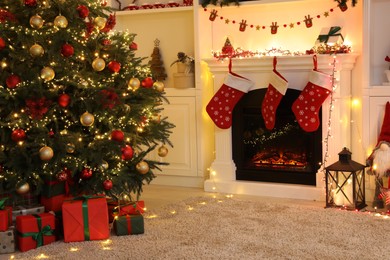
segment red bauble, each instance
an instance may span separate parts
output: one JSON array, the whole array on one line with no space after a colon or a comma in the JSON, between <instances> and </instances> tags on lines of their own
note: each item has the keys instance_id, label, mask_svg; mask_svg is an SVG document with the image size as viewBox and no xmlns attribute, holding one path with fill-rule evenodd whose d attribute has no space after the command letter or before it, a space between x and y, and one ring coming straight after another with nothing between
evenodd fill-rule
<instances>
[{"instance_id":1,"label":"red bauble","mask_svg":"<svg viewBox=\"0 0 390 260\"><path fill-rule=\"evenodd\" d=\"M62 182L67 180L68 176L67 170L65 168L64 170L58 173L56 177L58 180Z\"/></svg>"},{"instance_id":2,"label":"red bauble","mask_svg":"<svg viewBox=\"0 0 390 260\"><path fill-rule=\"evenodd\" d=\"M110 61L107 67L108 67L109 70L114 73L118 73L120 71L121 65L119 62L115 61Z\"/></svg>"},{"instance_id":3,"label":"red bauble","mask_svg":"<svg viewBox=\"0 0 390 260\"><path fill-rule=\"evenodd\" d=\"M24 130L22 129L16 129L12 132L11 137L11 139L16 142L22 141L26 139L26 134Z\"/></svg>"},{"instance_id":4,"label":"red bauble","mask_svg":"<svg viewBox=\"0 0 390 260\"><path fill-rule=\"evenodd\" d=\"M129 47L131 50L137 50L138 48L137 44L134 42L132 42Z\"/></svg>"},{"instance_id":5,"label":"red bauble","mask_svg":"<svg viewBox=\"0 0 390 260\"><path fill-rule=\"evenodd\" d=\"M105 190L111 190L113 186L113 182L112 181L107 179L107 181L106 179L103 183L103 186Z\"/></svg>"},{"instance_id":6,"label":"red bauble","mask_svg":"<svg viewBox=\"0 0 390 260\"><path fill-rule=\"evenodd\" d=\"M26 6L33 7L37 5L37 1L35 0L24 0L24 3Z\"/></svg>"},{"instance_id":7,"label":"red bauble","mask_svg":"<svg viewBox=\"0 0 390 260\"><path fill-rule=\"evenodd\" d=\"M148 78L143 79L141 83L141 85L145 88L152 88L154 83L152 78L150 77L146 77Z\"/></svg>"},{"instance_id":8,"label":"red bauble","mask_svg":"<svg viewBox=\"0 0 390 260\"><path fill-rule=\"evenodd\" d=\"M80 177L85 180L86 179L88 179L92 177L93 173L92 169L88 168L84 168L81 172L81 176Z\"/></svg>"},{"instance_id":9,"label":"red bauble","mask_svg":"<svg viewBox=\"0 0 390 260\"><path fill-rule=\"evenodd\" d=\"M16 88L19 83L21 83L21 81L20 77L14 74L13 74L9 76L8 76L6 80L6 84L8 88L12 89Z\"/></svg>"},{"instance_id":10,"label":"red bauble","mask_svg":"<svg viewBox=\"0 0 390 260\"><path fill-rule=\"evenodd\" d=\"M88 7L84 6L85 5L81 5L79 6L78 6L77 10L79 14L79 17L83 19L87 17L88 17L89 13L89 11Z\"/></svg>"},{"instance_id":11,"label":"red bauble","mask_svg":"<svg viewBox=\"0 0 390 260\"><path fill-rule=\"evenodd\" d=\"M122 142L124 139L124 133L120 130L113 130L111 134L111 140L113 140L118 142Z\"/></svg>"},{"instance_id":12,"label":"red bauble","mask_svg":"<svg viewBox=\"0 0 390 260\"><path fill-rule=\"evenodd\" d=\"M63 44L63 45L61 49L61 54L65 57L71 57L74 53L74 47L70 44L67 43Z\"/></svg>"},{"instance_id":13,"label":"red bauble","mask_svg":"<svg viewBox=\"0 0 390 260\"><path fill-rule=\"evenodd\" d=\"M3 50L6 46L6 44L3 38L0 37L0 51Z\"/></svg>"},{"instance_id":14,"label":"red bauble","mask_svg":"<svg viewBox=\"0 0 390 260\"><path fill-rule=\"evenodd\" d=\"M125 160L131 160L133 156L134 153L132 147L128 145L127 145L121 149L122 155L122 159Z\"/></svg>"},{"instance_id":15,"label":"red bauble","mask_svg":"<svg viewBox=\"0 0 390 260\"><path fill-rule=\"evenodd\" d=\"M68 106L71 100L70 96L67 94L61 94L58 98L58 104L62 107L64 108Z\"/></svg>"},{"instance_id":16,"label":"red bauble","mask_svg":"<svg viewBox=\"0 0 390 260\"><path fill-rule=\"evenodd\" d=\"M101 43L103 46L107 46L111 44L111 41L108 39L103 39L101 42Z\"/></svg>"}]
</instances>

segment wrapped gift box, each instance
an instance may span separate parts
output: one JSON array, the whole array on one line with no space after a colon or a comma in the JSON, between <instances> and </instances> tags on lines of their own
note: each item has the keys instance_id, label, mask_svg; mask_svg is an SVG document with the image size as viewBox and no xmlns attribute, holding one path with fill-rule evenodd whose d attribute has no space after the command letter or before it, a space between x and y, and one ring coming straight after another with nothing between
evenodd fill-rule
<instances>
[{"instance_id":1,"label":"wrapped gift box","mask_svg":"<svg viewBox=\"0 0 390 260\"><path fill-rule=\"evenodd\" d=\"M109 237L109 228L107 202L104 197L80 196L64 202L62 206L62 211L64 234L64 242L71 242L106 239Z\"/></svg>"},{"instance_id":2,"label":"wrapped gift box","mask_svg":"<svg viewBox=\"0 0 390 260\"><path fill-rule=\"evenodd\" d=\"M44 213L45 209L44 206L40 205L33 205L31 206L15 206L12 210L12 219L13 223L15 221L17 216L25 215L38 214Z\"/></svg>"},{"instance_id":3,"label":"wrapped gift box","mask_svg":"<svg viewBox=\"0 0 390 260\"><path fill-rule=\"evenodd\" d=\"M2 198L0 201L0 231L7 231L10 225L11 226L12 224L12 207L8 206L6 206L6 201L7 203L8 198Z\"/></svg>"},{"instance_id":4,"label":"wrapped gift box","mask_svg":"<svg viewBox=\"0 0 390 260\"><path fill-rule=\"evenodd\" d=\"M342 28L338 26L332 26L334 27L330 27L322 28L316 42L316 45L322 44L333 45L337 45L335 44L342 45L344 41L344 36Z\"/></svg>"},{"instance_id":5,"label":"wrapped gift box","mask_svg":"<svg viewBox=\"0 0 390 260\"><path fill-rule=\"evenodd\" d=\"M138 214L139 215L131 215L119 216L115 217L113 224L114 230L116 235L119 236L135 234L143 234L144 232L144 219L142 215Z\"/></svg>"},{"instance_id":6,"label":"wrapped gift box","mask_svg":"<svg viewBox=\"0 0 390 260\"><path fill-rule=\"evenodd\" d=\"M65 186L66 182L57 180L54 176L46 176L42 179L44 180L44 184L42 188L41 195L47 198L49 198L63 194L67 193L66 192L66 190Z\"/></svg>"},{"instance_id":7,"label":"wrapped gift box","mask_svg":"<svg viewBox=\"0 0 390 260\"><path fill-rule=\"evenodd\" d=\"M10 227L9 229L3 232L0 232L0 254L12 253L15 252L15 242L14 231L14 227Z\"/></svg>"},{"instance_id":8,"label":"wrapped gift box","mask_svg":"<svg viewBox=\"0 0 390 260\"><path fill-rule=\"evenodd\" d=\"M56 241L55 234L54 236L55 228L55 218L53 214L47 213L40 214L29 215L19 216L16 217L17 243L19 250L23 252L45 245L49 244Z\"/></svg>"},{"instance_id":9,"label":"wrapped gift box","mask_svg":"<svg viewBox=\"0 0 390 260\"><path fill-rule=\"evenodd\" d=\"M56 212L60 212L62 209L62 205L65 200L69 199L71 198L64 195L66 194L62 194L54 196L50 197L42 196L41 195L40 202L44 207L46 212L52 211Z\"/></svg>"},{"instance_id":10,"label":"wrapped gift box","mask_svg":"<svg viewBox=\"0 0 390 260\"><path fill-rule=\"evenodd\" d=\"M108 201L109 220L111 224L112 221L113 222L115 216L126 215L131 215L140 214L144 213L145 204L144 201L140 200L135 202L128 203L124 205L118 205L118 202L112 201Z\"/></svg>"}]
</instances>

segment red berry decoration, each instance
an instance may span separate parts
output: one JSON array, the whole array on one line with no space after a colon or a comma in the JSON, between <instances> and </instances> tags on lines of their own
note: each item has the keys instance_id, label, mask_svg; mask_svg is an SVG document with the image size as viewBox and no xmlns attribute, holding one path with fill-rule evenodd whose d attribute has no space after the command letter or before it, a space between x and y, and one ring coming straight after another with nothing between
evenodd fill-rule
<instances>
[{"instance_id":1,"label":"red berry decoration","mask_svg":"<svg viewBox=\"0 0 390 260\"><path fill-rule=\"evenodd\" d=\"M124 139L124 133L120 130L113 130L111 134L111 140L113 140L118 142L122 142Z\"/></svg>"},{"instance_id":2,"label":"red berry decoration","mask_svg":"<svg viewBox=\"0 0 390 260\"><path fill-rule=\"evenodd\" d=\"M14 74L13 74L9 76L8 76L6 80L6 84L8 88L12 89L16 88L19 83L21 83L21 81L20 77Z\"/></svg>"},{"instance_id":3,"label":"red berry decoration","mask_svg":"<svg viewBox=\"0 0 390 260\"><path fill-rule=\"evenodd\" d=\"M150 77L146 77L148 78L143 79L141 83L141 85L145 88L152 88L154 83L152 78Z\"/></svg>"},{"instance_id":4,"label":"red berry decoration","mask_svg":"<svg viewBox=\"0 0 390 260\"><path fill-rule=\"evenodd\" d=\"M122 159L125 160L131 160L133 156L133 150L131 146L127 145L121 149L122 155Z\"/></svg>"},{"instance_id":5,"label":"red berry decoration","mask_svg":"<svg viewBox=\"0 0 390 260\"><path fill-rule=\"evenodd\" d=\"M58 104L62 107L64 108L68 106L71 100L70 96L69 95L64 93L65 94L61 94L58 98Z\"/></svg>"},{"instance_id":6,"label":"red berry decoration","mask_svg":"<svg viewBox=\"0 0 390 260\"><path fill-rule=\"evenodd\" d=\"M88 168L84 168L81 173L81 178L85 180L91 178L93 174L93 173L92 169Z\"/></svg>"},{"instance_id":7,"label":"red berry decoration","mask_svg":"<svg viewBox=\"0 0 390 260\"><path fill-rule=\"evenodd\" d=\"M62 182L67 180L68 176L67 169L64 169L64 170L58 173L56 177L58 180Z\"/></svg>"},{"instance_id":8,"label":"red berry decoration","mask_svg":"<svg viewBox=\"0 0 390 260\"><path fill-rule=\"evenodd\" d=\"M112 181L107 179L107 181L106 179L103 183L103 186L105 190L111 190L113 186L113 182Z\"/></svg>"},{"instance_id":9,"label":"red berry decoration","mask_svg":"<svg viewBox=\"0 0 390 260\"><path fill-rule=\"evenodd\" d=\"M137 50L138 48L137 44L134 42L132 42L129 47L131 50Z\"/></svg>"},{"instance_id":10,"label":"red berry decoration","mask_svg":"<svg viewBox=\"0 0 390 260\"><path fill-rule=\"evenodd\" d=\"M121 64L119 62L115 61L110 61L107 67L108 67L109 71L114 72L112 73L117 73L119 72L121 68Z\"/></svg>"},{"instance_id":11,"label":"red berry decoration","mask_svg":"<svg viewBox=\"0 0 390 260\"><path fill-rule=\"evenodd\" d=\"M89 13L89 11L88 7L84 6L85 5L81 5L79 6L78 6L77 10L79 14L79 17L83 19L87 17L88 17Z\"/></svg>"},{"instance_id":12,"label":"red berry decoration","mask_svg":"<svg viewBox=\"0 0 390 260\"><path fill-rule=\"evenodd\" d=\"M3 38L0 37L0 51L3 50L6 46L6 44Z\"/></svg>"},{"instance_id":13,"label":"red berry decoration","mask_svg":"<svg viewBox=\"0 0 390 260\"><path fill-rule=\"evenodd\" d=\"M61 54L65 57L71 57L74 53L74 47L70 44L67 43L63 44L63 45L61 49Z\"/></svg>"},{"instance_id":14,"label":"red berry decoration","mask_svg":"<svg viewBox=\"0 0 390 260\"><path fill-rule=\"evenodd\" d=\"M22 141L26 139L26 134L24 130L22 129L16 129L12 132L11 137L11 139L15 142L17 142Z\"/></svg>"}]
</instances>

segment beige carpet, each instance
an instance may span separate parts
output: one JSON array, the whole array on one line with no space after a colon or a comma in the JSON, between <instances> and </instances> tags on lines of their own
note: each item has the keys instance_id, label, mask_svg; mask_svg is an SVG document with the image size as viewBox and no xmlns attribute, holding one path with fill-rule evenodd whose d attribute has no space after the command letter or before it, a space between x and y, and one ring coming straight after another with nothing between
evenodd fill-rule
<instances>
[{"instance_id":1,"label":"beige carpet","mask_svg":"<svg viewBox=\"0 0 390 260\"><path fill-rule=\"evenodd\" d=\"M145 234L119 237L112 235L108 241L95 241L72 243L65 243L61 241L23 253L14 254L14 259L123 259L280 259L389 259L390 219L372 213L344 211L331 208L326 209L310 205L294 205L283 203L252 201L248 199L228 198L220 196L220 198L198 197L160 208L154 212L148 212L145 216Z\"/></svg>"}]
</instances>

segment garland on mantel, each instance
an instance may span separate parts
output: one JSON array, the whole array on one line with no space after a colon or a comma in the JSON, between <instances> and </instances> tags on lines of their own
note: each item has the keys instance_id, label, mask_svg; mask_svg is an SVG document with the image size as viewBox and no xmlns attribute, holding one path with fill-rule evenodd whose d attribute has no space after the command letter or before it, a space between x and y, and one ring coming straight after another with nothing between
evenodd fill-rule
<instances>
[{"instance_id":1,"label":"garland on mantel","mask_svg":"<svg viewBox=\"0 0 390 260\"><path fill-rule=\"evenodd\" d=\"M323 17L327 18L334 10L335 8L339 7L342 12L344 12L348 9L346 3L349 0L335 0L340 4L330 9L325 11L321 14L318 14L312 17L309 13L303 20L296 22L284 23L281 27L286 28L294 29L296 25L299 26L304 23L307 28L311 28L313 25L313 19L315 18L319 19ZM252 29L254 29L257 31L263 30L270 27L271 31L271 34L277 34L279 26L277 21L270 24L272 25L262 25L248 24L246 19L243 17L239 23L239 31L244 32L248 26ZM217 17L226 24L231 24L235 25L237 22L236 20L232 20L228 18L218 14L218 10L212 9L210 12L209 21L214 22ZM210 11L206 8L203 8L205 12ZM352 1L353 7L356 3L356 1Z\"/></svg>"},{"instance_id":2,"label":"garland on mantel","mask_svg":"<svg viewBox=\"0 0 390 260\"><path fill-rule=\"evenodd\" d=\"M228 6L231 4L235 4L233 5L239 6L239 3L244 1L236 0L203 0L202 2L202 6L205 7L211 4L211 5L220 6ZM339 3L340 9L342 5L343 9L344 8L348 5L345 4L349 1L347 0L333 0ZM357 4L357 0L352 0L352 6L354 6ZM243 0L246 1L248 0Z\"/></svg>"}]
</instances>

